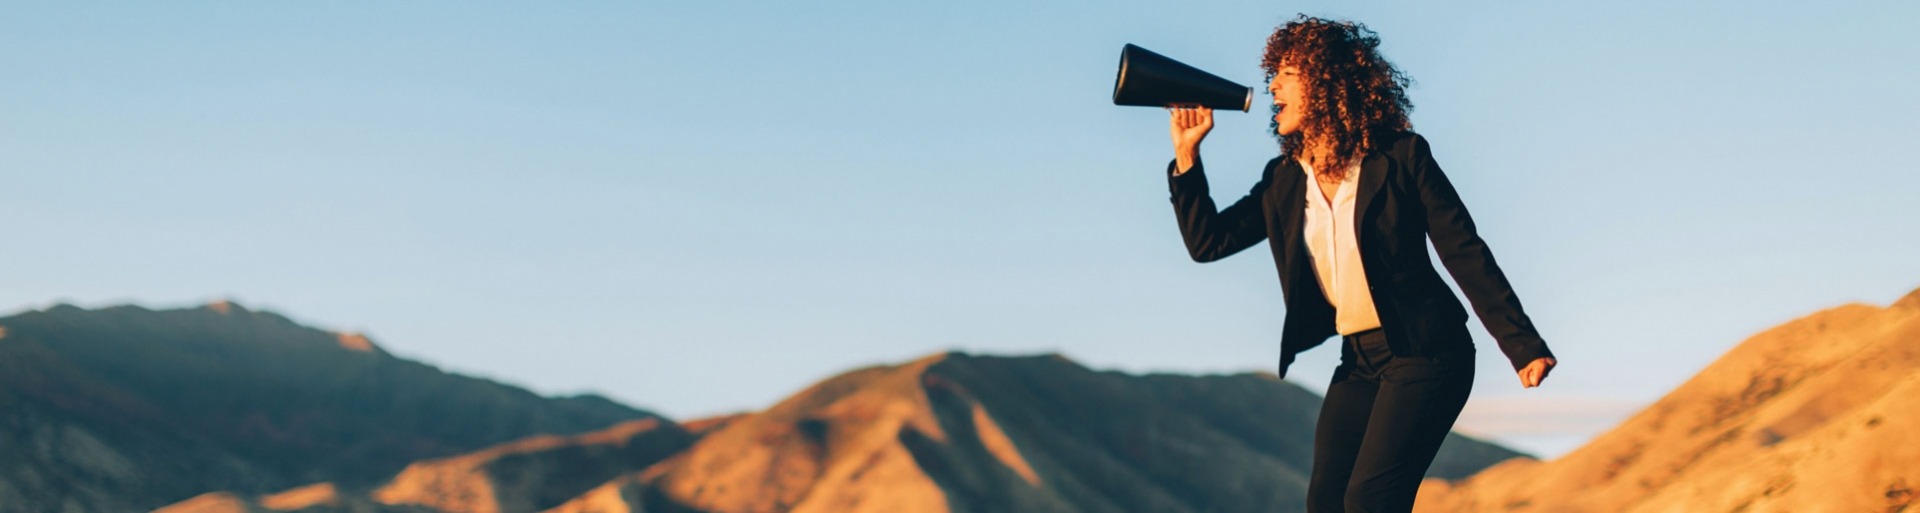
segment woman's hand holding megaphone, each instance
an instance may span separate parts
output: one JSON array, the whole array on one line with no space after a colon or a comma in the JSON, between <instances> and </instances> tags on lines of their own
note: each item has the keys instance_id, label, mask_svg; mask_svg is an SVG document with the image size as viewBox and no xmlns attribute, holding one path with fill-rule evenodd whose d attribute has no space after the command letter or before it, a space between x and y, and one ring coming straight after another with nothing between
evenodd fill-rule
<instances>
[{"instance_id":1,"label":"woman's hand holding megaphone","mask_svg":"<svg viewBox=\"0 0 1920 513\"><path fill-rule=\"evenodd\" d=\"M1212 109L1200 106L1173 106L1168 108L1171 114L1170 125L1170 134L1173 142L1177 164L1176 174L1186 173L1198 160L1200 143L1209 132L1214 125Z\"/></svg>"}]
</instances>

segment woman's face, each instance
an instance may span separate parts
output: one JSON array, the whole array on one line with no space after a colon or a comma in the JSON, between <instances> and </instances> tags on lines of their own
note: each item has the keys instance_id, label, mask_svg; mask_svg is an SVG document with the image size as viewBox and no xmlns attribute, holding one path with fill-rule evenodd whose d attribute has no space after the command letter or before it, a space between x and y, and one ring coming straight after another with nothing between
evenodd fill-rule
<instances>
[{"instance_id":1,"label":"woman's face","mask_svg":"<svg viewBox=\"0 0 1920 513\"><path fill-rule=\"evenodd\" d=\"M1275 75L1269 83L1268 88L1277 109L1274 119L1277 125L1277 134L1284 136L1292 135L1300 130L1306 111L1306 98L1298 67L1283 63L1277 69Z\"/></svg>"}]
</instances>

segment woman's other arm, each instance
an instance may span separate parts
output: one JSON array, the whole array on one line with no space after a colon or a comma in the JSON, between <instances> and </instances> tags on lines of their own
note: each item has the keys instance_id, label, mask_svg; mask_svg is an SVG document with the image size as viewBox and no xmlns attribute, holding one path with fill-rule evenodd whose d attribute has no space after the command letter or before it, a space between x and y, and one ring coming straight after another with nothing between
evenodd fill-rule
<instances>
[{"instance_id":1,"label":"woman's other arm","mask_svg":"<svg viewBox=\"0 0 1920 513\"><path fill-rule=\"evenodd\" d=\"M1429 235L1440 258L1516 371L1520 371L1523 385L1534 386L1545 376L1545 369L1535 369L1536 365L1552 366L1553 355L1522 308L1521 303L1484 240L1479 236L1471 216L1448 179L1432 156L1429 144L1422 136L1413 135L1413 154L1410 165L1426 209ZM1540 364L1533 363L1542 358L1549 360Z\"/></svg>"}]
</instances>

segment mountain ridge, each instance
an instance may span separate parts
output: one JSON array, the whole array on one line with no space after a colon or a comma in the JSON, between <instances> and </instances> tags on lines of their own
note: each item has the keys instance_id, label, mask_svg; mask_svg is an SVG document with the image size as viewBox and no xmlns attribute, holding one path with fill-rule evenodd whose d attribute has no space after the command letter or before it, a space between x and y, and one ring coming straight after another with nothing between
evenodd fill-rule
<instances>
[{"instance_id":1,"label":"mountain ridge","mask_svg":"<svg viewBox=\"0 0 1920 513\"><path fill-rule=\"evenodd\" d=\"M593 396L549 398L497 381L448 373L427 364L393 356L368 339L365 350L342 347L340 332L307 327L274 312L251 310L230 301L160 311L127 304L90 310L63 303L0 317L0 475L0 511L113 511L149 509L219 488L254 494L333 477L349 485L423 458L458 453L542 432L570 433L596 429L623 420L660 416Z\"/></svg>"},{"instance_id":2,"label":"mountain ridge","mask_svg":"<svg viewBox=\"0 0 1920 513\"><path fill-rule=\"evenodd\" d=\"M425 484L416 476L398 476L381 489L437 489L439 494L349 494L320 483L255 498L213 493L169 507L165 513L271 510L275 501L320 509L302 511L401 511L405 508L466 512L529 511L568 513L633 511L697 513L768 512L839 512L1300 511L1318 395L1261 372L1193 376L1089 369L1059 354L1005 356L946 351L896 363L863 366L820 380L761 410L692 420L681 425L692 441L669 457L632 459L624 472L587 464L609 478L564 500L556 493L536 502L523 500L545 482L499 478L503 470L444 472L454 480ZM1435 470L1448 477L1461 477L1497 462L1526 456L1469 437L1451 436ZM443 467L448 461L484 459L507 445L409 467ZM584 478L565 488L580 491Z\"/></svg>"}]
</instances>

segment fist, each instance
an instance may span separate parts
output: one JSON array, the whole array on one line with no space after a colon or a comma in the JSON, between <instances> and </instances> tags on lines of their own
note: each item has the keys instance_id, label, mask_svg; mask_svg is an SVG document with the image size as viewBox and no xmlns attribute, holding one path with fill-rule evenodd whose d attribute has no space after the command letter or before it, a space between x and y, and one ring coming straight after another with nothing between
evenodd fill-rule
<instances>
[{"instance_id":1,"label":"fist","mask_svg":"<svg viewBox=\"0 0 1920 513\"><path fill-rule=\"evenodd\" d=\"M1537 387L1546 377L1549 372L1558 362L1552 357L1542 357L1534 360L1521 369L1517 373L1523 388L1530 388Z\"/></svg>"},{"instance_id":2,"label":"fist","mask_svg":"<svg viewBox=\"0 0 1920 513\"><path fill-rule=\"evenodd\" d=\"M1170 125L1170 134L1177 154L1193 152L1208 133L1214 125L1211 108L1178 106L1168 108L1171 114Z\"/></svg>"}]
</instances>

